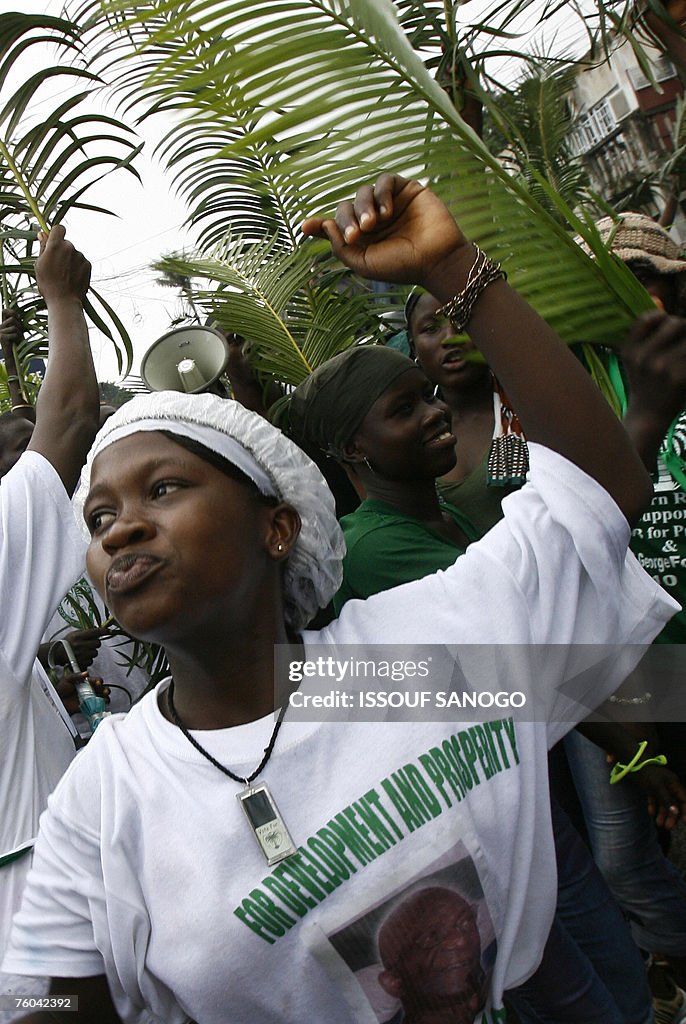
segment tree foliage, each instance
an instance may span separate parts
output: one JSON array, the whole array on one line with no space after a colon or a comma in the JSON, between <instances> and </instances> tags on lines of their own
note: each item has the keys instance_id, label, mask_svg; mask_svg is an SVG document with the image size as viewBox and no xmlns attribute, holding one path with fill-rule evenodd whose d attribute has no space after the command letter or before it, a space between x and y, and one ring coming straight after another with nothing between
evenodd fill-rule
<instances>
[{"instance_id":1,"label":"tree foliage","mask_svg":"<svg viewBox=\"0 0 686 1024\"><path fill-rule=\"evenodd\" d=\"M192 190L194 218L206 224L205 242L215 239L222 225L275 236L295 247L297 221L306 213L327 212L358 185L389 168L430 181L450 205L466 233L505 264L512 282L568 341L618 342L636 314L649 306L647 296L629 273L603 250L592 224L578 218L552 185L532 166L531 178L555 215L548 212L532 193L531 183L510 175L467 126L412 43L428 51L436 24L450 37L457 5L363 0L167 0L108 0L102 9L89 8L93 55L117 81L126 109L147 117L160 110L174 111L175 122L165 142L180 187ZM521 13L528 3L501 4L490 26L474 26L502 46L515 8ZM594 263L572 241L578 231L599 256ZM289 359L288 342L275 340L275 358ZM603 11L604 26L615 17ZM119 40L118 48L111 45L113 31Z\"/></svg>"},{"instance_id":2,"label":"tree foliage","mask_svg":"<svg viewBox=\"0 0 686 1024\"><path fill-rule=\"evenodd\" d=\"M572 151L569 139L574 126L574 120L567 97L573 88L576 68L551 66L549 60L533 58L513 90L500 94L490 109L489 147L500 156L542 206L557 220L559 214L546 189L539 184L541 177L572 210L588 202L589 178L581 160Z\"/></svg>"},{"instance_id":3,"label":"tree foliage","mask_svg":"<svg viewBox=\"0 0 686 1024\"><path fill-rule=\"evenodd\" d=\"M564 10L588 33L588 53L603 58L620 34L627 36L648 78L653 75L634 23L634 3L585 4L543 0L500 0L482 20L462 16L471 8L454 0L112 0L83 0L75 19L84 26L92 65L114 84L126 115L144 121L163 112L173 122L160 148L175 183L189 204L189 221L200 234L199 252L165 259L162 268L193 278L195 298L228 329L246 333L254 366L267 378L295 383L313 366L373 330L347 298L355 288L319 286L319 266L302 247L297 226L306 213L328 213L357 187L388 168L429 182L448 203L465 232L505 265L512 283L568 342L619 343L636 315L651 306L648 296L624 266L606 252L588 214L574 212L585 184L578 163L569 159L562 138L568 116L562 97L567 81L564 58L539 68L513 94L497 95L488 57L523 57L522 24L535 9L544 24ZM518 172L513 175L464 122L470 100L483 105L506 132ZM572 240L579 233L597 258L590 261ZM268 258L279 271L269 275L264 264ZM334 316L334 306L349 312Z\"/></svg>"},{"instance_id":4,"label":"tree foliage","mask_svg":"<svg viewBox=\"0 0 686 1024\"><path fill-rule=\"evenodd\" d=\"M87 66L76 25L66 19L16 13L0 14L0 88L3 98L0 114L0 280L3 304L21 309L25 337L18 368L22 373L32 356L45 354L46 325L42 302L36 291L33 267L38 229L46 231L76 209L106 214L111 211L88 202L88 191L116 168L138 175L132 163L141 148L131 127L97 110L96 95L100 80ZM122 323L103 297L91 289L86 309L93 323L114 343L120 369L129 368L132 356L131 342ZM45 65L46 45L57 49L57 63Z\"/></svg>"}]
</instances>

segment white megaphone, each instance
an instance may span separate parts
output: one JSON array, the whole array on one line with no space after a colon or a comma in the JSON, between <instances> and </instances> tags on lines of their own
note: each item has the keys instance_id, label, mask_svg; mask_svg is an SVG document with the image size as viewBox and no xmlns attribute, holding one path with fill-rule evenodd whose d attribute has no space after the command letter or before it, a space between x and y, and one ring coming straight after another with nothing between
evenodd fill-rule
<instances>
[{"instance_id":1,"label":"white megaphone","mask_svg":"<svg viewBox=\"0 0 686 1024\"><path fill-rule=\"evenodd\" d=\"M212 328L194 324L175 329L164 334L147 350L141 362L140 376L151 391L173 390L188 393L197 393L210 390L226 368L229 354L229 348L225 338L219 331Z\"/></svg>"}]
</instances>

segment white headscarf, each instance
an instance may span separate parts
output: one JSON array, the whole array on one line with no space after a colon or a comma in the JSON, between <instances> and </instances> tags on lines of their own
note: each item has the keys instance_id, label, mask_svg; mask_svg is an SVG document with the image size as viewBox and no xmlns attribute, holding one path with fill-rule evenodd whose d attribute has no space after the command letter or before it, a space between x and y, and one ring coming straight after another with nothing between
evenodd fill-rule
<instances>
[{"instance_id":1,"label":"white headscarf","mask_svg":"<svg viewBox=\"0 0 686 1024\"><path fill-rule=\"evenodd\" d=\"M339 588L342 577L342 560L345 550L342 532L336 519L334 499L319 469L296 445L262 417L245 409L239 403L208 394L188 395L176 392L159 392L135 397L110 417L97 435L88 457L74 500L75 511L84 529L83 508L89 491L93 459L106 448L126 436L142 431L163 430L194 439L236 466L253 481L263 494L272 495L294 507L301 517L301 532L286 562L284 584L286 621L296 629L304 628L319 608L324 607Z\"/></svg>"}]
</instances>

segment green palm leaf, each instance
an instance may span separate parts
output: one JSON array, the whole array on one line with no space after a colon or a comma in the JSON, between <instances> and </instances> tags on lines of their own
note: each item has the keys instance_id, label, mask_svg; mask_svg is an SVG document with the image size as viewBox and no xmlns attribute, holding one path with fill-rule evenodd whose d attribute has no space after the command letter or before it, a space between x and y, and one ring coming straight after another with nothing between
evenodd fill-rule
<instances>
[{"instance_id":1,"label":"green palm leaf","mask_svg":"<svg viewBox=\"0 0 686 1024\"><path fill-rule=\"evenodd\" d=\"M192 291L193 299L225 332L238 334L245 339L251 364L263 380L295 386L322 362L353 344L377 340L381 331L380 316L387 307L381 300L372 311L368 292L343 292L348 274L332 274L330 265L321 262L322 244L311 243L292 251L275 238L259 242L234 237L223 243L211 257L170 256L156 264L156 270L189 278L206 280L206 286L196 284Z\"/></svg>"},{"instance_id":2,"label":"green palm leaf","mask_svg":"<svg viewBox=\"0 0 686 1024\"><path fill-rule=\"evenodd\" d=\"M110 116L82 109L93 97L100 78L88 68L82 55L77 26L65 19L13 13L0 15L0 88L5 99L0 111L0 226L3 247L1 271L3 302L21 308L25 333L22 360L43 352L45 345L45 320L36 316L35 284L33 268L35 253L30 243L22 253L10 240L22 237L35 240L35 230L26 232L30 221L47 230L50 223L60 223L71 209L110 212L83 200L89 189L114 169L124 169L138 177L133 162L141 147L133 137L133 130ZM120 368L131 367L132 345L125 327L96 293L92 291L89 303L91 318L114 344ZM48 43L81 63L57 63L21 77L29 61L35 67L37 55L44 64L44 45ZM40 118L30 113L33 105L51 103L47 113L42 108ZM56 86L58 92L70 91L69 98L54 102ZM12 81L20 83L12 90Z\"/></svg>"},{"instance_id":3,"label":"green palm leaf","mask_svg":"<svg viewBox=\"0 0 686 1024\"><path fill-rule=\"evenodd\" d=\"M276 235L291 247L297 245L298 227L301 212L298 194L280 174L280 158L263 145L251 148L247 154L231 158L219 155L245 136L251 130L251 119L237 106L230 126L220 120L215 123L192 123L163 143L161 153L166 156L169 169L176 174L179 191L185 196L190 208L189 223L199 228L198 242L201 248L213 246L225 236L229 223L232 230L247 239L259 240L268 235Z\"/></svg>"},{"instance_id":4,"label":"green palm leaf","mask_svg":"<svg viewBox=\"0 0 686 1024\"><path fill-rule=\"evenodd\" d=\"M489 148L494 152L506 152L508 164L513 164L523 183L537 201L557 218L557 211L549 201L548 191L539 185L540 177L573 208L588 200L589 179L580 158L573 155L568 141L575 122L566 99L575 82L576 68L561 67L546 58L533 58L515 88L498 96L490 104L488 110L494 126L490 131Z\"/></svg>"},{"instance_id":5,"label":"green palm leaf","mask_svg":"<svg viewBox=\"0 0 686 1024\"><path fill-rule=\"evenodd\" d=\"M152 0L133 6L123 0L105 5L110 18L118 17L129 42L135 42L136 100L156 107L170 105L184 115L177 138L201 122L233 128L237 102L250 106L252 117L218 153L227 160L252 159L259 148L263 159L278 161L279 176L298 192L301 213L327 212L360 183L389 168L431 180L455 213L465 232L505 265L513 284L567 340L618 344L635 315L650 306L645 292L624 267L605 255L594 227L575 216L554 192L549 193L556 217L543 210L524 183L512 178L464 123L401 29L391 0L244 0L191 1L180 5L169 0ZM573 243L571 232L579 232L598 255L595 264Z\"/></svg>"}]
</instances>

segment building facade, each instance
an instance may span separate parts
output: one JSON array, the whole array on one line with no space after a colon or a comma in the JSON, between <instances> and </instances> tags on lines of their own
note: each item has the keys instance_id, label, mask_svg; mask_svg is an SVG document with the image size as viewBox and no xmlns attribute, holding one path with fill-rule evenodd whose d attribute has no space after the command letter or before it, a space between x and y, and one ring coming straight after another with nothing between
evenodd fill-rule
<instances>
[{"instance_id":1,"label":"building facade","mask_svg":"<svg viewBox=\"0 0 686 1024\"><path fill-rule=\"evenodd\" d=\"M622 41L613 47L609 59L601 64L580 71L569 100L576 123L570 139L572 151L581 158L590 176L592 188L613 206L621 204L641 181L656 173L674 150L675 106L684 90L674 65L658 51L647 47L658 89L643 72L629 43ZM680 237L686 237L686 218L681 210L676 225ZM651 212L657 216L661 211L661 195L657 193Z\"/></svg>"}]
</instances>

